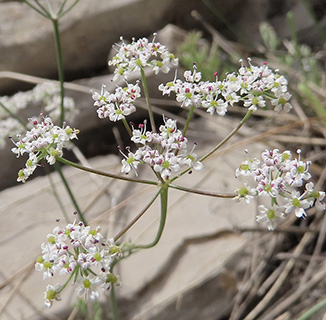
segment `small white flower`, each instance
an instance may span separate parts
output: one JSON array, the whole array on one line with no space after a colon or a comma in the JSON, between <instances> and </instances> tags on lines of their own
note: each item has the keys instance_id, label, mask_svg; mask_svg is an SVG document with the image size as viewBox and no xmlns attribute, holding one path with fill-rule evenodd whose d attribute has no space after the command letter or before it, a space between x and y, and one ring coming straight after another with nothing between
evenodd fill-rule
<instances>
[{"instance_id":1,"label":"small white flower","mask_svg":"<svg viewBox=\"0 0 326 320\"><path fill-rule=\"evenodd\" d=\"M60 292L62 290L62 286L59 284L54 285L56 286L48 285L47 284L46 290L44 293L44 303L47 308L50 308L53 304L53 300L60 301L61 301Z\"/></svg>"},{"instance_id":2,"label":"small white flower","mask_svg":"<svg viewBox=\"0 0 326 320\"><path fill-rule=\"evenodd\" d=\"M258 208L258 212L256 216L256 220L258 223L262 223L266 225L269 231L270 230L274 230L278 223L283 219L284 219L284 216L279 206L275 205L274 205L270 208L268 208L263 205L259 205Z\"/></svg>"},{"instance_id":3,"label":"small white flower","mask_svg":"<svg viewBox=\"0 0 326 320\"><path fill-rule=\"evenodd\" d=\"M102 284L102 280L98 277L93 277L87 276L89 277L81 277L78 279L79 287L76 289L77 291L78 296L82 297L86 300L91 299L89 300L94 300L98 299L99 295L99 293L97 289L98 286Z\"/></svg>"}]
</instances>

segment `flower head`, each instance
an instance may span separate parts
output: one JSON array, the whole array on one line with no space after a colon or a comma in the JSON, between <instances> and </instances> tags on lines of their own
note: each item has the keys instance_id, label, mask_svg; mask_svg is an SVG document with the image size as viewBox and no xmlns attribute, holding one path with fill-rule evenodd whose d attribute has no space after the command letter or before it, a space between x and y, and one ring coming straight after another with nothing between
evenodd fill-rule
<instances>
[{"instance_id":1,"label":"flower head","mask_svg":"<svg viewBox=\"0 0 326 320\"><path fill-rule=\"evenodd\" d=\"M245 183L245 186L237 190L238 195L237 199L245 198L247 202L255 196L261 197L265 199L269 199L271 206L260 205L256 219L259 222L265 223L269 230L274 229L279 222L287 215L293 212L297 217L302 218L307 216L306 210L315 204L317 209L324 210L326 205L321 202L325 196L325 192L316 191L312 182L306 183L311 177L309 171L310 161L302 161L300 157L301 150L297 150L298 158L292 159L292 153L287 150L282 153L277 149L269 150L267 149L261 153L261 161L257 159L249 159L244 161L236 171L236 176L243 176L250 177L255 181L255 186L250 188ZM303 192L301 187L305 185L305 189Z\"/></svg>"},{"instance_id":2,"label":"flower head","mask_svg":"<svg viewBox=\"0 0 326 320\"><path fill-rule=\"evenodd\" d=\"M114 258L121 255L120 247L115 244L113 239L106 240L99 231L99 227L94 229L89 226L85 226L82 222L77 223L73 222L63 228L55 227L52 233L48 234L47 241L41 245L42 253L36 260L35 266L35 270L43 272L43 278L53 277L57 274L64 275L70 275L70 280L74 274L74 279L78 282L77 293L85 298L96 299L100 296L99 288L107 285L107 280L111 274L111 264ZM60 294L63 289L59 284L55 286L48 285L44 294L46 307L51 307L53 300L60 300Z\"/></svg>"},{"instance_id":3,"label":"flower head","mask_svg":"<svg viewBox=\"0 0 326 320\"><path fill-rule=\"evenodd\" d=\"M170 69L170 64L174 65L178 65L178 59L171 53L167 49L167 48L158 42L155 42L155 33L154 38L151 42L147 38L143 38L136 40L134 38L130 44L125 43L121 37L122 43L116 46L117 52L115 56L109 62L109 66L115 66L114 77L113 81L115 81L122 77L127 78L130 73L147 67L151 68L156 74L160 72L167 73Z\"/></svg>"},{"instance_id":4,"label":"flower head","mask_svg":"<svg viewBox=\"0 0 326 320\"><path fill-rule=\"evenodd\" d=\"M69 146L69 142L74 139L77 139L77 134L79 131L68 126L59 127L54 125L51 118L43 116L41 121L32 120L32 129L26 132L25 136L18 135L19 140L16 142L12 140L15 145L16 146L10 150L19 157L27 153L29 156L24 168L19 171L17 181L25 182L29 176L33 173L40 161L44 158L52 166L56 161L56 157L61 157L63 153L63 149Z\"/></svg>"}]
</instances>

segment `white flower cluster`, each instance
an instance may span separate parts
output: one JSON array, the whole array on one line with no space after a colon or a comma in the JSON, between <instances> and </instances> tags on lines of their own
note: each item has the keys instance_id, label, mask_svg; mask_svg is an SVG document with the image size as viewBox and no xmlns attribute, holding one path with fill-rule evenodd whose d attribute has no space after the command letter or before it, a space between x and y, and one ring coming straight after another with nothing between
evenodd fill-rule
<instances>
[{"instance_id":1,"label":"white flower cluster","mask_svg":"<svg viewBox=\"0 0 326 320\"><path fill-rule=\"evenodd\" d=\"M148 67L154 70L155 74L159 73L161 71L166 74L170 69L170 64L174 65L178 65L178 59L171 53L170 53L166 47L158 42L155 42L155 33L152 43L147 38L143 38L136 41L133 39L132 43L128 44L124 42L120 45L116 45L118 53L109 61L109 66L115 66L116 68L114 72L115 75L113 81L117 80L121 77L126 78L132 72L143 68ZM123 38L120 39L123 41Z\"/></svg>"},{"instance_id":2,"label":"white flower cluster","mask_svg":"<svg viewBox=\"0 0 326 320\"><path fill-rule=\"evenodd\" d=\"M161 125L159 129L160 133L157 133L146 131L146 123L139 125L139 129L133 129L133 135L131 139L138 147L137 151L134 153L128 149L128 153L122 161L122 167L121 172L125 173L129 173L131 169L136 171L139 164L147 164L164 180L168 179L179 171L182 165L186 165L195 170L199 170L203 167L202 162L198 161L193 148L189 154L187 151L187 138L183 136L181 131L177 129L177 124L176 120L168 119L164 119L164 125Z\"/></svg>"},{"instance_id":3,"label":"white flower cluster","mask_svg":"<svg viewBox=\"0 0 326 320\"><path fill-rule=\"evenodd\" d=\"M112 284L119 285L121 281L110 270L113 259L120 255L120 248L114 244L113 239L105 240L99 231L99 227L92 230L90 226L85 226L82 222L76 223L75 222L62 229L58 227L54 228L52 234L48 234L47 241L41 245L42 251L42 255L36 259L35 270L43 272L43 280L56 274L63 275L70 275L68 282L74 275L74 281L78 283L77 291L78 295L85 298L96 299L99 297L98 286L107 291ZM60 294L66 285L57 284L54 286L48 285L44 294L44 302L47 307L51 307L54 300L60 300Z\"/></svg>"},{"instance_id":4,"label":"white flower cluster","mask_svg":"<svg viewBox=\"0 0 326 320\"><path fill-rule=\"evenodd\" d=\"M42 121L32 120L33 128L26 132L25 136L17 135L20 141L12 143L16 146L10 150L17 155L17 158L27 153L29 156L24 168L19 171L17 181L25 182L29 176L33 173L41 159L45 158L50 165L54 164L57 156L61 157L63 153L63 148L67 147L70 140L77 139L77 135L79 131L68 126L62 128L54 125L50 117L42 117Z\"/></svg>"},{"instance_id":5,"label":"white flower cluster","mask_svg":"<svg viewBox=\"0 0 326 320\"><path fill-rule=\"evenodd\" d=\"M281 154L278 149L270 150L266 149L261 155L262 162L256 158L252 158L244 161L236 171L236 176L248 176L254 179L256 183L256 187L250 187L246 185L237 190L237 200L244 199L248 202L256 196L267 198L269 205L262 204L258 208L259 212L256 219L259 222L265 223L270 230L274 229L280 219L284 218L285 216L293 211L297 217L306 217L305 210L315 205L318 210L325 210L325 203L320 202L325 198L325 192L316 191L312 182L306 183L311 177L309 171L310 161L303 162L300 158L301 150L298 150L298 158L293 159L290 151L285 151ZM303 192L298 191L304 188Z\"/></svg>"},{"instance_id":6,"label":"white flower cluster","mask_svg":"<svg viewBox=\"0 0 326 320\"><path fill-rule=\"evenodd\" d=\"M93 92L92 97L94 101L94 106L98 107L97 111L99 119L108 118L114 122L123 119L127 116L136 111L136 107L134 105L134 101L141 96L140 93L140 88L137 82L136 84L128 84L127 87L117 87L114 93L110 93L105 89L105 85L102 84L101 93Z\"/></svg>"},{"instance_id":7,"label":"white flower cluster","mask_svg":"<svg viewBox=\"0 0 326 320\"><path fill-rule=\"evenodd\" d=\"M9 109L11 113L15 114L24 109L32 103L42 105L42 112L48 114L55 122L60 118L60 107L61 101L59 84L52 82L45 82L35 86L32 91L23 92L19 92L12 96L11 97L7 96L0 97L0 101L5 107ZM7 142L8 136L12 136L18 132L23 132L24 128L19 122L19 121L11 117L0 105L0 148L4 147L6 142ZM69 97L64 97L65 118L67 121L71 120L76 115L78 111L75 107L75 104L73 99Z\"/></svg>"},{"instance_id":8,"label":"white flower cluster","mask_svg":"<svg viewBox=\"0 0 326 320\"><path fill-rule=\"evenodd\" d=\"M159 86L159 90L168 95L173 91L176 95L176 100L181 103L181 106L189 107L193 106L198 107L204 107L212 116L215 112L219 115L224 116L229 105L233 106L235 103L242 102L244 107L255 110L259 107L265 107L266 103L266 99L270 101L276 111L284 110L288 111L292 108L288 101L291 96L287 90L287 80L282 76L268 68L267 63L259 67L251 64L250 59L248 59L249 63L248 67L243 66L241 59L241 66L237 73L231 73L227 74L225 79L221 81L216 78L216 82L205 81L201 81L201 73L197 69L195 64L193 72L188 70L184 72L184 81L177 79Z\"/></svg>"}]
</instances>

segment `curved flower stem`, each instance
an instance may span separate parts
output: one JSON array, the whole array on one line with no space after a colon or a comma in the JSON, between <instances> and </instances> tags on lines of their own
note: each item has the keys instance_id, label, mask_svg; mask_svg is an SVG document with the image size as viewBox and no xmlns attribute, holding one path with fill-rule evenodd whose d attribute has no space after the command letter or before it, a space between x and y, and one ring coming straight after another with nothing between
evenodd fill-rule
<instances>
[{"instance_id":1,"label":"curved flower stem","mask_svg":"<svg viewBox=\"0 0 326 320\"><path fill-rule=\"evenodd\" d=\"M61 98L60 105L60 125L62 128L64 121L65 117L64 102L65 89L64 88L64 71L62 55L60 36L59 29L59 21L57 17L55 17L51 16L51 20L54 28L55 40L56 50L57 62L58 72L58 76L60 84L60 100Z\"/></svg>"},{"instance_id":2,"label":"curved flower stem","mask_svg":"<svg viewBox=\"0 0 326 320\"><path fill-rule=\"evenodd\" d=\"M60 157L56 157L57 160L65 164L76 168L87 172L92 173L103 176L115 179L127 181L131 182L135 182L150 185L157 185L158 183L153 181L147 180L136 179L130 178L123 176L118 175L109 173L94 169L82 166L66 159Z\"/></svg>"},{"instance_id":3,"label":"curved flower stem","mask_svg":"<svg viewBox=\"0 0 326 320\"><path fill-rule=\"evenodd\" d=\"M87 223L80 209L76 200L68 183L62 171L60 164L56 163L55 162L55 167L60 176L61 179L68 193L70 198L76 209L80 219L84 224L86 227Z\"/></svg>"},{"instance_id":4,"label":"curved flower stem","mask_svg":"<svg viewBox=\"0 0 326 320\"><path fill-rule=\"evenodd\" d=\"M135 249L147 249L155 246L159 241L162 235L166 220L168 201L168 190L169 186L166 184L161 186L160 192L161 204L161 214L159 228L156 236L153 242L150 243L146 245L137 245L136 244Z\"/></svg>"},{"instance_id":5,"label":"curved flower stem","mask_svg":"<svg viewBox=\"0 0 326 320\"><path fill-rule=\"evenodd\" d=\"M201 195L213 197L222 198L233 198L237 196L237 194L222 194L211 192L204 191L196 189L180 186L169 184L169 187L182 191L196 194Z\"/></svg>"},{"instance_id":6,"label":"curved flower stem","mask_svg":"<svg viewBox=\"0 0 326 320\"><path fill-rule=\"evenodd\" d=\"M189 111L185 126L184 127L182 133L183 136L185 136L191 120L192 119L195 108L195 106L192 106Z\"/></svg>"},{"instance_id":7,"label":"curved flower stem","mask_svg":"<svg viewBox=\"0 0 326 320\"><path fill-rule=\"evenodd\" d=\"M141 72L142 83L144 91L146 103L147 105L148 111L151 127L153 132L156 132L156 127L155 123L154 116L149 98L149 94L147 82L144 70L143 68L140 68Z\"/></svg>"},{"instance_id":8,"label":"curved flower stem","mask_svg":"<svg viewBox=\"0 0 326 320\"><path fill-rule=\"evenodd\" d=\"M123 117L122 121L127 131L131 138L133 135L133 134L129 125L127 122L128 121L124 118Z\"/></svg>"},{"instance_id":9,"label":"curved flower stem","mask_svg":"<svg viewBox=\"0 0 326 320\"><path fill-rule=\"evenodd\" d=\"M160 194L161 190L159 190L152 199L146 206L131 222L122 230L116 235L114 236L114 240L115 242L131 228L144 214L151 206Z\"/></svg>"},{"instance_id":10,"label":"curved flower stem","mask_svg":"<svg viewBox=\"0 0 326 320\"><path fill-rule=\"evenodd\" d=\"M66 282L65 283L59 291L59 292L56 293L61 293L66 287L73 277L74 276L77 274L78 274L79 268L78 264L76 267L70 275Z\"/></svg>"},{"instance_id":11,"label":"curved flower stem","mask_svg":"<svg viewBox=\"0 0 326 320\"><path fill-rule=\"evenodd\" d=\"M248 111L243 118L239 123L222 141L209 152L198 161L204 162L203 161L205 160L214 153L220 148L237 133L240 129L246 122L250 117L254 111L252 110L248 110ZM176 181L175 180L191 170L191 168L189 168L185 170L177 176L171 179L170 182Z\"/></svg>"},{"instance_id":12,"label":"curved flower stem","mask_svg":"<svg viewBox=\"0 0 326 320\"><path fill-rule=\"evenodd\" d=\"M200 159L200 161L204 161L206 159L219 149L221 147L237 133L240 129L247 121L250 117L254 111L252 110L248 110L248 111L238 125L215 147L207 154Z\"/></svg>"}]
</instances>

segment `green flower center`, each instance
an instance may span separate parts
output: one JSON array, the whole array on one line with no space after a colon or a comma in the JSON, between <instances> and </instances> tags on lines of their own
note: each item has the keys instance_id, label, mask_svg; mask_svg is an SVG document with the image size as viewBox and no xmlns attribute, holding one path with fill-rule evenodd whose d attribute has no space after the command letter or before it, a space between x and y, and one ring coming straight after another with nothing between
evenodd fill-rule
<instances>
[{"instance_id":1,"label":"green flower center","mask_svg":"<svg viewBox=\"0 0 326 320\"><path fill-rule=\"evenodd\" d=\"M296 207L300 207L300 203L299 199L295 198L292 200L292 203L295 208Z\"/></svg>"},{"instance_id":2,"label":"green flower center","mask_svg":"<svg viewBox=\"0 0 326 320\"><path fill-rule=\"evenodd\" d=\"M18 175L19 178L23 178L25 175L23 170L21 170L23 169L19 170Z\"/></svg>"},{"instance_id":3,"label":"green flower center","mask_svg":"<svg viewBox=\"0 0 326 320\"><path fill-rule=\"evenodd\" d=\"M44 260L43 265L45 269L50 269L51 268L53 264L49 261L45 261Z\"/></svg>"},{"instance_id":4,"label":"green flower center","mask_svg":"<svg viewBox=\"0 0 326 320\"><path fill-rule=\"evenodd\" d=\"M54 236L50 236L48 239L48 241L50 244L54 244L55 242L55 237Z\"/></svg>"},{"instance_id":5,"label":"green flower center","mask_svg":"<svg viewBox=\"0 0 326 320\"><path fill-rule=\"evenodd\" d=\"M241 197L244 197L249 194L249 189L248 191L247 187L243 186L245 187L240 188L238 192Z\"/></svg>"},{"instance_id":6,"label":"green flower center","mask_svg":"<svg viewBox=\"0 0 326 320\"><path fill-rule=\"evenodd\" d=\"M44 260L42 256L38 256L36 259L36 262L39 263L43 263Z\"/></svg>"},{"instance_id":7,"label":"green flower center","mask_svg":"<svg viewBox=\"0 0 326 320\"><path fill-rule=\"evenodd\" d=\"M94 255L94 259L97 261L101 261L102 259L101 254L99 253L95 253Z\"/></svg>"},{"instance_id":8,"label":"green flower center","mask_svg":"<svg viewBox=\"0 0 326 320\"><path fill-rule=\"evenodd\" d=\"M105 281L113 284L117 282L118 278L112 273L110 273L107 277L107 281Z\"/></svg>"},{"instance_id":9,"label":"green flower center","mask_svg":"<svg viewBox=\"0 0 326 320\"><path fill-rule=\"evenodd\" d=\"M254 97L252 100L252 104L255 105L257 105L259 101L257 97Z\"/></svg>"},{"instance_id":10,"label":"green flower center","mask_svg":"<svg viewBox=\"0 0 326 320\"><path fill-rule=\"evenodd\" d=\"M91 286L91 281L89 279L85 279L83 282L84 287L87 289L89 289Z\"/></svg>"},{"instance_id":11,"label":"green flower center","mask_svg":"<svg viewBox=\"0 0 326 320\"><path fill-rule=\"evenodd\" d=\"M162 162L162 166L164 169L168 169L170 166L170 165L169 161L164 161Z\"/></svg>"},{"instance_id":12,"label":"green flower center","mask_svg":"<svg viewBox=\"0 0 326 320\"><path fill-rule=\"evenodd\" d=\"M91 229L90 231L89 229L89 234L93 236L95 236L97 234L97 230L93 229Z\"/></svg>"},{"instance_id":13,"label":"green flower center","mask_svg":"<svg viewBox=\"0 0 326 320\"><path fill-rule=\"evenodd\" d=\"M320 193L319 192L314 190L314 191L311 192L311 196L316 199L318 199L320 197Z\"/></svg>"},{"instance_id":14,"label":"green flower center","mask_svg":"<svg viewBox=\"0 0 326 320\"><path fill-rule=\"evenodd\" d=\"M192 97L192 93L190 92L186 92L185 95L186 98L189 99Z\"/></svg>"},{"instance_id":15,"label":"green flower center","mask_svg":"<svg viewBox=\"0 0 326 320\"><path fill-rule=\"evenodd\" d=\"M269 209L267 212L267 218L271 220L273 220L275 217L275 211L273 209Z\"/></svg>"},{"instance_id":16,"label":"green flower center","mask_svg":"<svg viewBox=\"0 0 326 320\"><path fill-rule=\"evenodd\" d=\"M278 102L280 103L278 104L284 105L288 102L287 101L285 98L281 97L280 97Z\"/></svg>"},{"instance_id":17,"label":"green flower center","mask_svg":"<svg viewBox=\"0 0 326 320\"><path fill-rule=\"evenodd\" d=\"M54 290L51 289L47 291L46 294L46 299L51 300L53 300L54 299L56 294Z\"/></svg>"},{"instance_id":18,"label":"green flower center","mask_svg":"<svg viewBox=\"0 0 326 320\"><path fill-rule=\"evenodd\" d=\"M297 172L300 173L304 173L305 172L305 168L302 166L298 166L297 168Z\"/></svg>"},{"instance_id":19,"label":"green flower center","mask_svg":"<svg viewBox=\"0 0 326 320\"><path fill-rule=\"evenodd\" d=\"M250 167L249 164L242 164L241 166L240 164L240 169L244 171L249 171Z\"/></svg>"},{"instance_id":20,"label":"green flower center","mask_svg":"<svg viewBox=\"0 0 326 320\"><path fill-rule=\"evenodd\" d=\"M135 159L134 158L133 156L130 156L126 161L129 165L133 163Z\"/></svg>"},{"instance_id":21,"label":"green flower center","mask_svg":"<svg viewBox=\"0 0 326 320\"><path fill-rule=\"evenodd\" d=\"M73 131L73 129L71 128L66 128L65 131L67 135L70 135ZM103 101L104 99L103 95L101 98ZM102 98L103 97L103 99Z\"/></svg>"}]
</instances>

